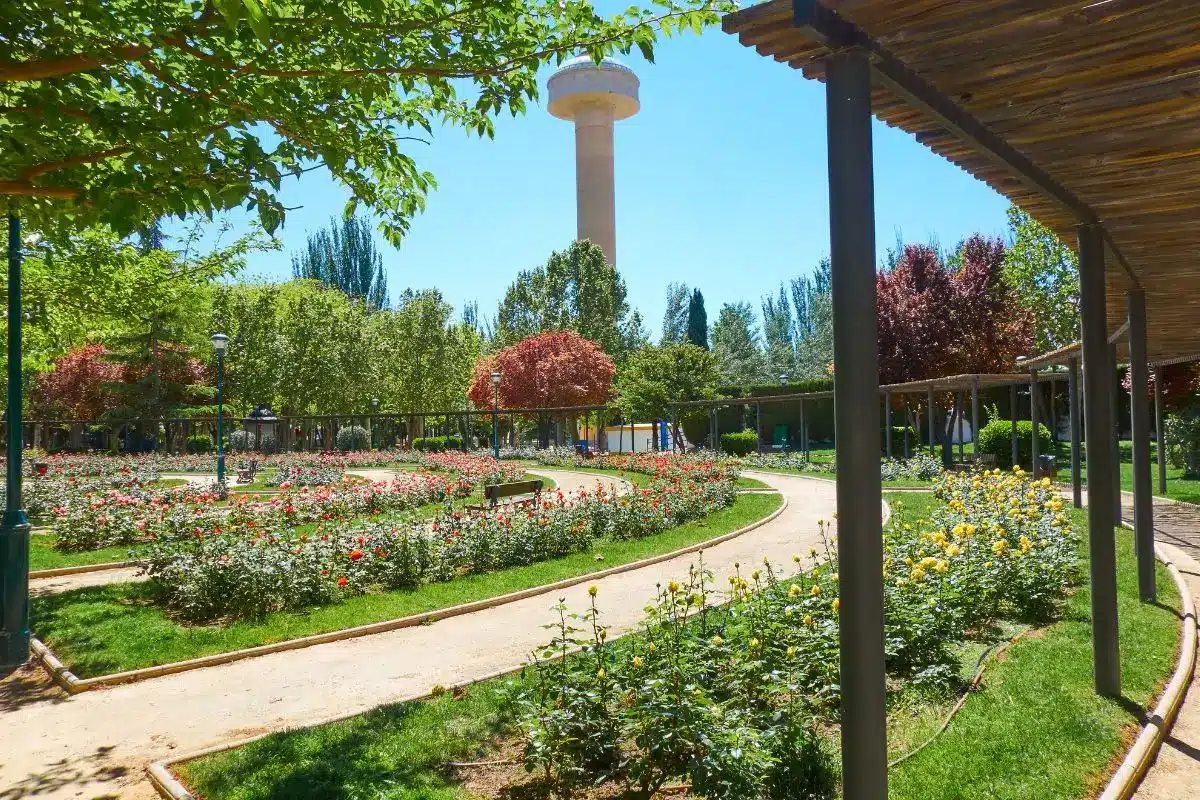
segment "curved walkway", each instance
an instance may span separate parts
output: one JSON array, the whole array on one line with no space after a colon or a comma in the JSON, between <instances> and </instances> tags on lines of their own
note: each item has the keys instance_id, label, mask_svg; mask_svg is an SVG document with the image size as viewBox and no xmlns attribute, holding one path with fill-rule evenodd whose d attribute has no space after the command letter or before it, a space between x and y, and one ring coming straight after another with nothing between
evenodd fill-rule
<instances>
[{"instance_id":1,"label":"curved walkway","mask_svg":"<svg viewBox=\"0 0 1200 800\"><path fill-rule=\"evenodd\" d=\"M42 671L27 666L0 684L0 798L91 798L96 796L155 797L143 770L149 762L196 749L422 695L438 684L461 682L520 665L548 636L541 626L560 597L579 610L587 604L587 583L420 627L276 654L82 694L69 698L48 685ZM706 550L705 562L722 586L738 562L750 568L766 557L789 568L791 555L820 544L818 520L831 520L835 507L835 484L803 478L764 474L756 476L783 492L789 506L780 516L750 533ZM686 556L596 581L605 622L617 633L635 627L657 583L684 576L694 557ZM596 476L544 470L554 480L583 479L591 486Z\"/></svg>"}]
</instances>

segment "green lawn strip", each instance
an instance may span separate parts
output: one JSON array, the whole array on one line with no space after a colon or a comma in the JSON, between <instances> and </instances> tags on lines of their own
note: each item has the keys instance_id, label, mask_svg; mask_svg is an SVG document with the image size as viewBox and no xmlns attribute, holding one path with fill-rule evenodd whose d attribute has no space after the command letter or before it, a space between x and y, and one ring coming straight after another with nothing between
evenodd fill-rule
<instances>
[{"instance_id":1,"label":"green lawn strip","mask_svg":"<svg viewBox=\"0 0 1200 800\"><path fill-rule=\"evenodd\" d=\"M38 535L30 536L30 570L35 571L133 560L139 557L139 551L145 548L145 545L119 545L95 550L78 552L62 552L55 549L53 535Z\"/></svg>"},{"instance_id":2,"label":"green lawn strip","mask_svg":"<svg viewBox=\"0 0 1200 800\"><path fill-rule=\"evenodd\" d=\"M82 589L32 600L31 628L78 676L88 677L219 653L421 613L496 596L606 569L711 539L764 517L779 507L783 498L774 494L739 495L734 504L705 518L642 540L598 543L591 551L556 560L424 586L415 590L366 594L304 613L276 613L256 621L244 621L225 626L189 626L180 624L151 602L148 584L127 583Z\"/></svg>"},{"instance_id":3,"label":"green lawn strip","mask_svg":"<svg viewBox=\"0 0 1200 800\"><path fill-rule=\"evenodd\" d=\"M895 800L961 799L986 797L990 800L1053 800L1094 796L1138 719L1129 703L1144 709L1160 690L1174 665L1179 629L1177 613L1158 606L1141 604L1137 598L1136 564L1130 531L1120 530L1117 536L1121 658L1125 701L1104 700L1093 693L1089 592L1086 584L1071 596L1062 620L1018 642L984 674L984 691L972 696L947 730L933 744L892 771L889 797ZM1167 570L1160 565L1157 576L1161 603L1178 608L1179 597ZM1073 513L1077 527L1085 528L1084 512Z\"/></svg>"},{"instance_id":4,"label":"green lawn strip","mask_svg":"<svg viewBox=\"0 0 1200 800\"><path fill-rule=\"evenodd\" d=\"M892 771L890 797L934 800L967 798L1061 800L1094 796L1102 773L1120 751L1123 728L1133 726L1137 719L1117 702L1099 699L1092 693L1089 600L1086 588L1073 594L1062 620L1016 643L1003 657L989 662L980 693L972 695L948 729L924 750ZM492 758L496 736L511 722L503 691L510 679L496 679L470 687L460 700L447 695L419 702L390 705L342 722L275 734L245 746L179 765L178 772L192 790L206 800L314 800L331 797L386 797L390 800L466 800L469 796L443 767L446 762ZM1147 705L1173 667L1179 623L1173 612L1138 603L1131 536L1123 531L1118 535L1122 658L1126 695L1141 707ZM930 698L905 690L893 697L889 721L891 758L920 744L937 730L955 698ZM960 647L961 675L967 679L988 646L1015 634L1022 626L1002 622L987 640L968 642ZM922 519L935 504L930 496L890 495L906 518ZM1179 600L1165 568L1159 570L1159 585L1163 603L1176 606ZM1086 519L1076 511L1075 522L1082 527Z\"/></svg>"}]
</instances>

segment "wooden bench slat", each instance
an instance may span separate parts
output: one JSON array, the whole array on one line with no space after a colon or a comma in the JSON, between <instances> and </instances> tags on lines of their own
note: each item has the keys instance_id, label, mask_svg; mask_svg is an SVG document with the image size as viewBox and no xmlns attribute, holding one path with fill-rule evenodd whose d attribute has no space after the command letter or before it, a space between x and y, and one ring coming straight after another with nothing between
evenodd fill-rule
<instances>
[{"instance_id":1,"label":"wooden bench slat","mask_svg":"<svg viewBox=\"0 0 1200 800\"><path fill-rule=\"evenodd\" d=\"M495 502L500 499L525 494L534 494L542 492L543 480L528 480L508 483L497 484L485 487L484 496L489 502Z\"/></svg>"}]
</instances>

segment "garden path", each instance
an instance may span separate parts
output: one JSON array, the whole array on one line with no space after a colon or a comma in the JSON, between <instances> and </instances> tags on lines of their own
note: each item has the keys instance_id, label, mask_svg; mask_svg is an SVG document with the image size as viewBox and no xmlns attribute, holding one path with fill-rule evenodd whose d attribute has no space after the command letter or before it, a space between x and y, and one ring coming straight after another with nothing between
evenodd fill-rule
<instances>
[{"instance_id":1,"label":"garden path","mask_svg":"<svg viewBox=\"0 0 1200 800\"><path fill-rule=\"evenodd\" d=\"M432 624L276 654L82 694L69 698L48 686L41 670L26 667L0 683L0 798L90 798L101 796L147 799L155 795L144 775L147 764L171 755L370 708L427 693L434 685L462 682L521 665L530 651L548 638L541 625L550 620L550 608L562 597L576 610L588 603L586 583ZM784 493L789 505L778 517L751 532L705 551L705 562L722 586L738 562L751 569L765 557L791 568L791 555L820 545L818 520L830 520L835 508L835 484L796 476L754 475ZM684 576L695 557L690 555L597 580L604 621L616 632L634 629L657 583ZM567 489L570 481L594 482L596 476L543 470Z\"/></svg>"},{"instance_id":2,"label":"garden path","mask_svg":"<svg viewBox=\"0 0 1200 800\"><path fill-rule=\"evenodd\" d=\"M47 578L35 578L30 581L31 595L35 597L64 592L82 588L119 583L145 581L148 576L140 575L138 567L123 567L113 569L84 572ZM598 482L610 491L624 492L631 486L628 482L620 478L538 468L528 472L555 480L556 486L569 495L584 489L593 490ZM393 469L350 470L349 473L375 481L390 481L398 472ZM192 475L169 476L184 478L199 486L208 486L216 480L214 475Z\"/></svg>"}]
</instances>

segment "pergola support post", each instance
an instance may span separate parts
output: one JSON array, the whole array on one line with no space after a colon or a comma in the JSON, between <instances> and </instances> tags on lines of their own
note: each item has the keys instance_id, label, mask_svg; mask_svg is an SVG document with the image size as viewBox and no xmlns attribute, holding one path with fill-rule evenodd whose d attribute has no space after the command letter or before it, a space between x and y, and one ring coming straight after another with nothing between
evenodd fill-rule
<instances>
[{"instance_id":1,"label":"pergola support post","mask_svg":"<svg viewBox=\"0 0 1200 800\"><path fill-rule=\"evenodd\" d=\"M1158 489L1159 495L1166 495L1167 489L1166 448L1164 432L1164 406L1162 392L1162 383L1161 368L1156 366L1154 370L1154 394L1156 437L1156 450Z\"/></svg>"},{"instance_id":2,"label":"pergola support post","mask_svg":"<svg viewBox=\"0 0 1200 800\"><path fill-rule=\"evenodd\" d=\"M1112 458L1111 466L1112 476L1114 519L1116 525L1120 525L1123 519L1120 468L1121 463L1120 442L1120 422L1123 390L1119 376L1116 343L1109 343L1109 368L1107 376L1110 388L1112 424L1111 426Z\"/></svg>"},{"instance_id":3,"label":"pergola support post","mask_svg":"<svg viewBox=\"0 0 1200 800\"><path fill-rule=\"evenodd\" d=\"M1146 304L1144 290L1133 290L1126 294L1131 392L1130 396L1135 546L1137 556L1139 595L1143 602L1154 602L1156 596L1152 489L1150 463L1149 422L1149 406L1146 389L1148 382L1148 365L1146 351Z\"/></svg>"},{"instance_id":4,"label":"pergola support post","mask_svg":"<svg viewBox=\"0 0 1200 800\"><path fill-rule=\"evenodd\" d=\"M931 455L936 455L936 437L935 426L934 395L932 386L927 388L927 398L926 396L927 408L928 442Z\"/></svg>"},{"instance_id":5,"label":"pergola support post","mask_svg":"<svg viewBox=\"0 0 1200 800\"><path fill-rule=\"evenodd\" d=\"M973 453L976 464L979 464L979 432L980 412L979 381L977 377L973 379L971 390L971 403L973 438Z\"/></svg>"},{"instance_id":6,"label":"pergola support post","mask_svg":"<svg viewBox=\"0 0 1200 800\"><path fill-rule=\"evenodd\" d=\"M800 398L800 426L801 446L805 461L809 461L810 449L808 435L808 428L806 418L806 408L804 399Z\"/></svg>"},{"instance_id":7,"label":"pergola support post","mask_svg":"<svg viewBox=\"0 0 1200 800\"><path fill-rule=\"evenodd\" d=\"M756 424L757 446L757 451L760 455L763 451L762 428L761 403L755 403Z\"/></svg>"},{"instance_id":8,"label":"pergola support post","mask_svg":"<svg viewBox=\"0 0 1200 800\"><path fill-rule=\"evenodd\" d=\"M1081 439L1082 430L1079 382L1079 362L1073 358L1068 365L1068 393L1071 446L1071 469L1073 505L1077 508L1082 508Z\"/></svg>"},{"instance_id":9,"label":"pergola support post","mask_svg":"<svg viewBox=\"0 0 1200 800\"><path fill-rule=\"evenodd\" d=\"M1039 435L1038 384L1037 371L1033 369L1030 373L1030 406L1031 428L1031 474L1034 480L1040 479L1039 460L1040 456Z\"/></svg>"},{"instance_id":10,"label":"pergola support post","mask_svg":"<svg viewBox=\"0 0 1200 800\"><path fill-rule=\"evenodd\" d=\"M890 393L883 394L885 426L885 454L888 459L893 459L892 426L892 417L891 398Z\"/></svg>"},{"instance_id":11,"label":"pergola support post","mask_svg":"<svg viewBox=\"0 0 1200 800\"><path fill-rule=\"evenodd\" d=\"M906 460L911 457L910 440L910 426L911 414L909 406L909 399L907 393L903 397L904 422L903 431L903 456Z\"/></svg>"},{"instance_id":12,"label":"pergola support post","mask_svg":"<svg viewBox=\"0 0 1200 800\"><path fill-rule=\"evenodd\" d=\"M1098 694L1115 698L1120 696L1121 688L1118 630L1114 519L1111 496L1118 489L1112 483L1112 462L1116 455L1112 450L1111 428L1110 383L1113 366L1110 361L1105 301L1104 247L1100 225L1085 222L1077 227L1081 290L1082 350L1084 362L1084 381L1087 449L1089 546L1094 673L1094 685Z\"/></svg>"},{"instance_id":13,"label":"pergola support post","mask_svg":"<svg viewBox=\"0 0 1200 800\"><path fill-rule=\"evenodd\" d=\"M1019 445L1017 431L1018 407L1018 388L1016 384L1010 385L1010 411L1011 433L1011 463L1015 466L1019 466Z\"/></svg>"},{"instance_id":14,"label":"pergola support post","mask_svg":"<svg viewBox=\"0 0 1200 800\"><path fill-rule=\"evenodd\" d=\"M871 68L867 51L848 49L832 53L826 63L826 83L832 295L835 365L835 447L838 466L837 497L840 588L840 646L842 722L841 732L843 791L845 800L885 800L887 793L886 703L882 582L882 546L881 477L877 436L879 389L876 320L873 163L871 125Z\"/></svg>"}]
</instances>

